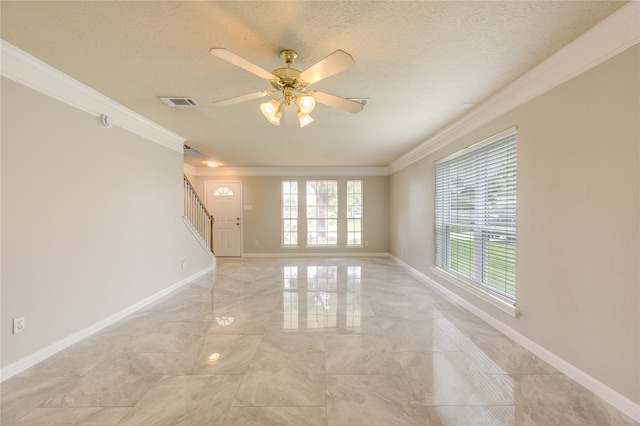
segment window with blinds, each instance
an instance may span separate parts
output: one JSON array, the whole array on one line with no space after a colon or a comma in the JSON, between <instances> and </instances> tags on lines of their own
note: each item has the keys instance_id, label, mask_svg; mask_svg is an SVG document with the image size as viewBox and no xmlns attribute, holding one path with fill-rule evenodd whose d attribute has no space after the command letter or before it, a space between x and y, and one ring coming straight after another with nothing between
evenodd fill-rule
<instances>
[{"instance_id":1,"label":"window with blinds","mask_svg":"<svg viewBox=\"0 0 640 426\"><path fill-rule=\"evenodd\" d=\"M517 130L513 128L459 152L435 162L435 224L436 266L472 285L500 296L510 302L515 304L516 292L516 206L517 160Z\"/></svg>"}]
</instances>

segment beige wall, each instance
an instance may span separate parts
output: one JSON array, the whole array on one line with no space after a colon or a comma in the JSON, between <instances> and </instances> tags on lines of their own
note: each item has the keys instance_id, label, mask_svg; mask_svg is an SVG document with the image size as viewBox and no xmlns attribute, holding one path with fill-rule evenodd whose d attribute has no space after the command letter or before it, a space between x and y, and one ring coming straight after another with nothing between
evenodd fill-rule
<instances>
[{"instance_id":1,"label":"beige wall","mask_svg":"<svg viewBox=\"0 0 640 426\"><path fill-rule=\"evenodd\" d=\"M507 114L477 129L454 143L391 176L390 250L392 254L459 295L524 336L636 403L640 403L640 163L640 102L639 69L640 47L636 46ZM433 272L433 161L515 125L518 125L517 304L522 316L514 318L478 300L439 278Z\"/></svg>"},{"instance_id":2,"label":"beige wall","mask_svg":"<svg viewBox=\"0 0 640 426\"><path fill-rule=\"evenodd\" d=\"M366 177L312 177L239 176L241 177L197 177L196 189L202 197L206 181L225 180L241 181L243 185L243 205L252 205L252 210L243 210L243 254L320 254L324 253L359 254L387 254L389 250L388 227L389 195L388 176ZM339 225L339 247L331 249L305 249L304 244L304 236L306 232L306 223L304 219L304 194L300 193L300 213L299 230L301 237L299 249L281 249L281 211L281 182L286 179L298 181L302 192L305 180L314 179L333 179L338 181L339 195L339 213L341 221ZM346 248L346 230L345 226L346 208L346 180L359 179L363 180L363 237L369 244L361 248ZM258 245L254 244L256 240L260 241Z\"/></svg>"},{"instance_id":3,"label":"beige wall","mask_svg":"<svg viewBox=\"0 0 640 426\"><path fill-rule=\"evenodd\" d=\"M9 80L2 78L1 181L2 210L1 353L3 368L89 327L211 266L211 259L191 235L183 222L182 154L118 128L104 129L97 118L68 106ZM26 330L12 336L12 318L26 316ZM186 269L181 269L181 260L187 260Z\"/></svg>"},{"instance_id":4,"label":"beige wall","mask_svg":"<svg viewBox=\"0 0 640 426\"><path fill-rule=\"evenodd\" d=\"M196 183L197 179L196 176L186 172L184 172L184 174L187 178L191 185L194 186L194 190L195 188L199 196L200 194L196 188L195 187Z\"/></svg>"}]
</instances>

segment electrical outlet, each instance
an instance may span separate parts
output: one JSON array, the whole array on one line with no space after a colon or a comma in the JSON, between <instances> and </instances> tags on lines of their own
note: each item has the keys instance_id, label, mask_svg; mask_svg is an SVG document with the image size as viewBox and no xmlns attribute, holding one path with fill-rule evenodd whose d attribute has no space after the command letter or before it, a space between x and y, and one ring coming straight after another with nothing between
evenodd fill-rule
<instances>
[{"instance_id":1,"label":"electrical outlet","mask_svg":"<svg viewBox=\"0 0 640 426\"><path fill-rule=\"evenodd\" d=\"M21 317L17 318L13 318L13 334L17 334L23 331L24 331L26 325L25 318L26 317Z\"/></svg>"},{"instance_id":2,"label":"electrical outlet","mask_svg":"<svg viewBox=\"0 0 640 426\"><path fill-rule=\"evenodd\" d=\"M186 267L187 260L186 262L186 260L182 260L181 263L181 269L185 269Z\"/></svg>"},{"instance_id":3,"label":"electrical outlet","mask_svg":"<svg viewBox=\"0 0 640 426\"><path fill-rule=\"evenodd\" d=\"M255 240L255 245L259 245L259 240Z\"/></svg>"}]
</instances>

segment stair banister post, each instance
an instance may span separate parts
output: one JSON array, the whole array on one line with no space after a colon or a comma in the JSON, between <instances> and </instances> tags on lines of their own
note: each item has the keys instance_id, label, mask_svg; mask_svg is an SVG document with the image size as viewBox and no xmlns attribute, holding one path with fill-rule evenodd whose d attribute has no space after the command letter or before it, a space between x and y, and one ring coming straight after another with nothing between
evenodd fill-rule
<instances>
[{"instance_id":1,"label":"stair banister post","mask_svg":"<svg viewBox=\"0 0 640 426\"><path fill-rule=\"evenodd\" d=\"M210 246L211 252L215 254L214 251L214 241L213 237L214 233L214 217L211 215L209 216L210 220Z\"/></svg>"}]
</instances>

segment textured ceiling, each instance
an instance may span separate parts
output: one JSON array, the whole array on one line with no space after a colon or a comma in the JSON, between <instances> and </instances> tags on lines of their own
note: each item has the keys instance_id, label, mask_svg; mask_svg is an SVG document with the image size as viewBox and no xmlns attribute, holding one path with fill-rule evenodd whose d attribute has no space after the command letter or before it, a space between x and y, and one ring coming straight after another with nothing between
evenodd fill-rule
<instances>
[{"instance_id":1,"label":"textured ceiling","mask_svg":"<svg viewBox=\"0 0 640 426\"><path fill-rule=\"evenodd\" d=\"M466 112L459 107L466 102L477 105L607 17L627 2L589 1L425 1L297 2L111 1L1 1L1 38L140 114L188 139L187 144L226 166L386 166ZM352 54L357 66L316 83L312 88L347 98L370 98L364 111L355 115L319 104L312 114L316 121L304 128L270 125L259 112L260 99L225 107L212 105L215 101L270 88L266 81L207 53L211 47L224 47L269 71L283 66L278 57L282 49L295 49L299 56L295 66L302 71L338 48ZM186 96L195 98L202 107L195 109L171 109L158 100L158 96ZM201 157L195 165L204 166Z\"/></svg>"}]
</instances>

